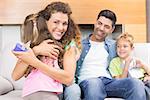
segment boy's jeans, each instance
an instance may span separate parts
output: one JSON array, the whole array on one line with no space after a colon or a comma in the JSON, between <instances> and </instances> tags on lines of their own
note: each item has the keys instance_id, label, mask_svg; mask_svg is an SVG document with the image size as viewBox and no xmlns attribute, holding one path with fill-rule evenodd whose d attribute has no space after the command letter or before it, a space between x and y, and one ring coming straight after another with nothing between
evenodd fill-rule
<instances>
[{"instance_id":1,"label":"boy's jeans","mask_svg":"<svg viewBox=\"0 0 150 100\"><path fill-rule=\"evenodd\" d=\"M126 100L146 100L146 96L144 88L144 84L140 80L131 78L117 79L111 79L104 77L100 77L98 78L94 78L88 79L83 81L79 84L84 95L84 100L103 100L107 97L115 97L122 98Z\"/></svg>"}]
</instances>

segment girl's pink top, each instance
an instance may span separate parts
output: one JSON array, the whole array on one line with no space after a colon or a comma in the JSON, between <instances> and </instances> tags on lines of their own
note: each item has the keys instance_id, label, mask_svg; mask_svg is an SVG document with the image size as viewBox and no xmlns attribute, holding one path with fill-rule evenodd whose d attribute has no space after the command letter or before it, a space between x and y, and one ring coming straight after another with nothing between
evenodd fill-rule
<instances>
[{"instance_id":1,"label":"girl's pink top","mask_svg":"<svg viewBox=\"0 0 150 100\"><path fill-rule=\"evenodd\" d=\"M53 92L58 94L63 92L63 88L62 84L55 80L43 73L39 70L38 69L34 69L28 76L25 81L23 89L23 93L22 95L23 97L33 93L35 92L42 91L46 91ZM60 69L59 64L58 66L58 61L56 60L54 60L48 57L44 57L44 55L41 60L43 62L48 65L50 65L50 68L53 64L53 67Z\"/></svg>"}]
</instances>

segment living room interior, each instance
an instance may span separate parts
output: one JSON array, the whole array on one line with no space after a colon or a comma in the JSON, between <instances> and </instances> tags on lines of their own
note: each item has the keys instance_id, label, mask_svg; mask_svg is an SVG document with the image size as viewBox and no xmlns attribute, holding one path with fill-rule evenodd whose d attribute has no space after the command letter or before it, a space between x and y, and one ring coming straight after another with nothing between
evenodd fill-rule
<instances>
[{"instance_id":1,"label":"living room interior","mask_svg":"<svg viewBox=\"0 0 150 100\"><path fill-rule=\"evenodd\" d=\"M109 1L111 0L83 0L79 2L80 1L74 0L61 0L69 3L72 9L73 13L72 17L74 18L80 29L82 33L82 39L83 39L89 34L92 32L94 23L96 18L95 18L98 13L101 9L110 9L114 11L117 15L118 18L116 28L113 33L113 34L109 36L110 38L114 39L120 34L124 32L128 32L134 36L137 50L135 52L134 50L134 55L141 58L146 61L146 63L150 65L150 0L120 0L122 1L115 0ZM58 1L56 0L7 0L3 1L0 1L0 75L6 79L3 86L7 88L5 89L0 88L0 100L21 100L20 97L20 91L15 91L15 93L10 93L14 88L18 90L21 90L22 86L22 81L24 81L24 79L20 80L19 82L15 82L10 79L10 75L12 68L8 67L14 67L13 66L15 62L16 58L11 54L11 51L15 43L20 42L21 42L21 38L22 26L23 21L26 16L27 15L31 13L35 13L49 3L53 1ZM123 100L121 99L105 99L108 100ZM1 87L2 80L0 76L0 78L0 85ZM14 99L9 99L11 98L16 98ZM3 74L7 74L6 76ZM3 68L7 67L9 68ZM8 74L7 72L8 69ZM5 82L8 81L10 82ZM11 82L13 83L8 83Z\"/></svg>"}]
</instances>

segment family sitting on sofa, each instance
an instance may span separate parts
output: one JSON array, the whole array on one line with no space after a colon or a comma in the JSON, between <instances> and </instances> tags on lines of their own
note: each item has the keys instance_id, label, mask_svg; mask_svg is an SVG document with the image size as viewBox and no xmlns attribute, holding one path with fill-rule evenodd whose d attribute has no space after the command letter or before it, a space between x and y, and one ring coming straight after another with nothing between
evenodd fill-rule
<instances>
[{"instance_id":1,"label":"family sitting on sofa","mask_svg":"<svg viewBox=\"0 0 150 100\"><path fill-rule=\"evenodd\" d=\"M68 100L78 100L82 99L87 100L103 100L106 98L122 98L126 100L149 100L150 90L149 91L150 70L149 66L142 62L142 60L132 57L134 48L133 40L133 36L127 33L123 33L118 37L116 42L106 37L112 33L115 28L115 24L117 19L115 13L109 10L103 10L98 14L97 19L95 23L93 32L87 38L82 41L82 48L81 45L80 38L81 38L79 29L72 19L71 16L71 10L67 3L60 2L52 2L43 10L36 14L32 14L26 17L24 24L23 40L25 44L30 42L30 46L24 46L28 49L25 51L12 51L18 60L17 62L13 62L15 66L12 72L12 77L14 80L18 80L23 77L26 76L24 83L22 96L24 100L57 100L61 99ZM10 88L8 88L8 92L4 91L2 96L6 94L14 88L11 83L7 82L1 77L0 81L7 83L2 86L9 84ZM147 59L149 48L149 44L143 49L147 50L144 58ZM9 100L13 98L8 99L12 94L0 98ZM63 96L59 94L63 92ZM20 97L18 100L21 100L21 94Z\"/></svg>"}]
</instances>

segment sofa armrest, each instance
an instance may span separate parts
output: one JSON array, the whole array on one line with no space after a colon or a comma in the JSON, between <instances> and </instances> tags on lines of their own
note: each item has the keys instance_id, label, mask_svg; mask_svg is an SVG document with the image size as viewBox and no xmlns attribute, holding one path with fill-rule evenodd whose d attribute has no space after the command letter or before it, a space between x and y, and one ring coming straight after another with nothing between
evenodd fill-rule
<instances>
[{"instance_id":1,"label":"sofa armrest","mask_svg":"<svg viewBox=\"0 0 150 100\"><path fill-rule=\"evenodd\" d=\"M12 90L13 90L13 86L11 82L10 82L6 79L4 77L0 76L0 95L7 93Z\"/></svg>"}]
</instances>

